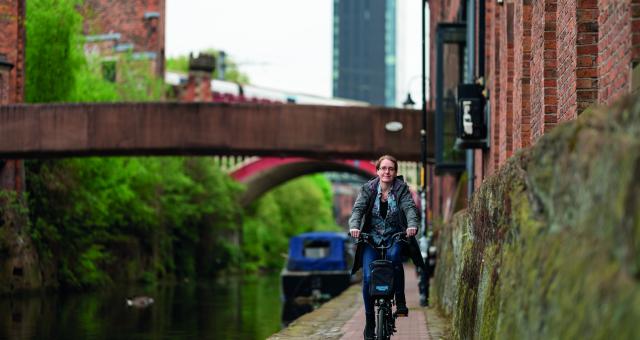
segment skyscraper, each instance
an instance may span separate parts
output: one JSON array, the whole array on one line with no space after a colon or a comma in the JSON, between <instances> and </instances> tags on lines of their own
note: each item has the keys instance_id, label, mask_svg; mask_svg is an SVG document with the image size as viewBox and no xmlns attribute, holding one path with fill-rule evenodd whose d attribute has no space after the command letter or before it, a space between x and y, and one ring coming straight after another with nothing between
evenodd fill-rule
<instances>
[{"instance_id":1,"label":"skyscraper","mask_svg":"<svg viewBox=\"0 0 640 340\"><path fill-rule=\"evenodd\" d=\"M333 96L366 101L375 105L394 106L396 101L396 0L334 0L333 55Z\"/></svg>"}]
</instances>

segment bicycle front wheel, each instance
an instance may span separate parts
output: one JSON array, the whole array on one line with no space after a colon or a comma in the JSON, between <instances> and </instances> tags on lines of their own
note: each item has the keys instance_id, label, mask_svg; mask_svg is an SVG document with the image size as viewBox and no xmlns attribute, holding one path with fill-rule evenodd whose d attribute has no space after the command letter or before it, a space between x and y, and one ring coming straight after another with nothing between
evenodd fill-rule
<instances>
[{"instance_id":1,"label":"bicycle front wheel","mask_svg":"<svg viewBox=\"0 0 640 340\"><path fill-rule=\"evenodd\" d=\"M376 326L376 339L379 340L389 340L390 338L390 333L387 328L388 320L387 321L388 314L385 308L383 307L382 307L378 309L378 312Z\"/></svg>"}]
</instances>

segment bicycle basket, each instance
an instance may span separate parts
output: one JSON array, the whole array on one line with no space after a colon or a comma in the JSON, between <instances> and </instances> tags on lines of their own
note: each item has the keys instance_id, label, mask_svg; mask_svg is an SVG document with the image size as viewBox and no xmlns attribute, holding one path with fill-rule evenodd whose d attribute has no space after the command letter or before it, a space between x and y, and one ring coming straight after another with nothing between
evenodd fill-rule
<instances>
[{"instance_id":1,"label":"bicycle basket","mask_svg":"<svg viewBox=\"0 0 640 340\"><path fill-rule=\"evenodd\" d=\"M369 294L373 297L385 297L393 294L394 290L394 274L392 262L387 260L377 260L370 263L371 273L371 278L369 288Z\"/></svg>"}]
</instances>

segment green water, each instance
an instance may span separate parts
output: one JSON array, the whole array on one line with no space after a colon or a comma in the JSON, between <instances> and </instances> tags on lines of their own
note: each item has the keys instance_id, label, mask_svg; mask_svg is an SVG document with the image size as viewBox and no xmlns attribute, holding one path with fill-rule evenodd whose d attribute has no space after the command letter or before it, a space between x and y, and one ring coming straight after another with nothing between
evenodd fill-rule
<instances>
[{"instance_id":1,"label":"green water","mask_svg":"<svg viewBox=\"0 0 640 340\"><path fill-rule=\"evenodd\" d=\"M0 299L0 339L244 339L264 339L281 329L282 306L280 300L279 275L256 277L230 277L208 282L185 282L178 284L163 284L149 287L127 286L96 292L64 295L52 294L25 297ZM154 303L149 307L142 309L128 307L124 301L128 296L146 295L154 298Z\"/></svg>"}]
</instances>

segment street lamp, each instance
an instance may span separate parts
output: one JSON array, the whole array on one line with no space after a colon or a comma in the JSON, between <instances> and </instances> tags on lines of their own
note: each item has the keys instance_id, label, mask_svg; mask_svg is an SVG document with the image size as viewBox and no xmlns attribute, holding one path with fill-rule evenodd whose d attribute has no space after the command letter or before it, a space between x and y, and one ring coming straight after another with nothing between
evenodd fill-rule
<instances>
[{"instance_id":1,"label":"street lamp","mask_svg":"<svg viewBox=\"0 0 640 340\"><path fill-rule=\"evenodd\" d=\"M420 132L421 144L421 158L422 168L421 185L422 221L422 230L424 237L428 234L427 230L428 224L427 218L428 218L426 199L427 185L427 135L427 119L426 96L426 26L426 12L427 0L422 0L422 11L421 15L422 19L422 69L422 128Z\"/></svg>"},{"instance_id":2,"label":"street lamp","mask_svg":"<svg viewBox=\"0 0 640 340\"><path fill-rule=\"evenodd\" d=\"M431 264L431 260L429 254L430 243L428 237L429 234L427 230L429 224L427 220L429 216L427 204L427 148L428 144L427 133L426 82L427 81L426 72L426 10L427 0L422 0L422 76L422 106L421 110L422 118L422 127L420 131L421 157L422 169L420 178L421 186L420 190L421 212L421 234L419 238L419 242L423 259L427 261L426 266L430 268ZM420 303L423 307L428 305L429 289L429 279L432 274L431 269L426 269L429 273L424 270L420 271L419 289L420 291ZM405 102L411 100L410 95Z\"/></svg>"},{"instance_id":3,"label":"street lamp","mask_svg":"<svg viewBox=\"0 0 640 340\"><path fill-rule=\"evenodd\" d=\"M411 93L409 91L405 100L402 105L406 109L412 109L416 103L415 103L411 97Z\"/></svg>"}]
</instances>

